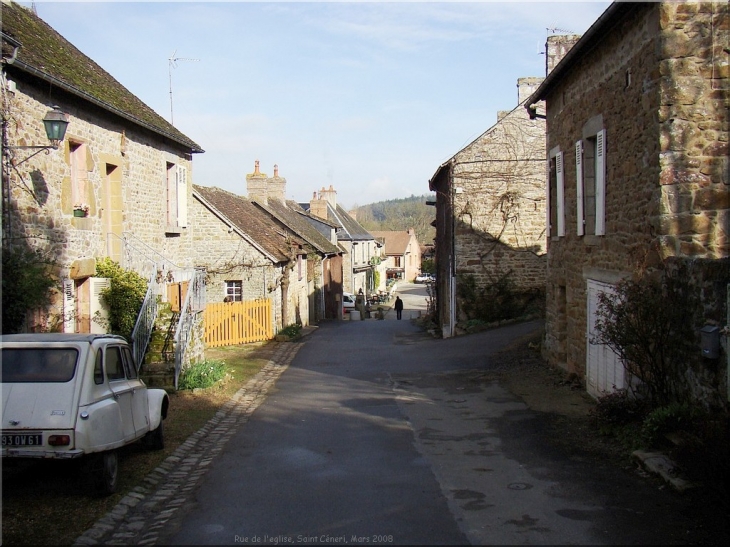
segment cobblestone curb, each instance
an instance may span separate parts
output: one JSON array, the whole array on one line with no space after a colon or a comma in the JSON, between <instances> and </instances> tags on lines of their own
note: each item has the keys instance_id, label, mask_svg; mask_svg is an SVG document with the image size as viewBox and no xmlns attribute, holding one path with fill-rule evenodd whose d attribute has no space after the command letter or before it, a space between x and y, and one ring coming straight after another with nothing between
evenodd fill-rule
<instances>
[{"instance_id":1,"label":"cobblestone curb","mask_svg":"<svg viewBox=\"0 0 730 547\"><path fill-rule=\"evenodd\" d=\"M211 462L241 425L247 422L250 416L264 400L267 392L289 365L304 343L281 343L268 363L217 412L202 428L192 435L172 454L144 479L144 484L136 487L125 496L111 511L75 540L74 545L151 545L155 544L164 525L187 500L206 472Z\"/></svg>"}]
</instances>

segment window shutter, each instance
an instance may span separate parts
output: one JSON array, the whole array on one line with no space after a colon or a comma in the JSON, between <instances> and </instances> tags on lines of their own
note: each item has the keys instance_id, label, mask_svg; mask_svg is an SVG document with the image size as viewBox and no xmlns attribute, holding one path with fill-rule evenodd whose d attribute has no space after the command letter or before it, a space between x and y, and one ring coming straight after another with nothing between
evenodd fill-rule
<instances>
[{"instance_id":1,"label":"window shutter","mask_svg":"<svg viewBox=\"0 0 730 547\"><path fill-rule=\"evenodd\" d=\"M583 188L583 177L582 154L583 152L582 141L578 140L575 145L576 180L577 210L577 235L581 236L585 233L584 224L584 211Z\"/></svg>"},{"instance_id":2,"label":"window shutter","mask_svg":"<svg viewBox=\"0 0 730 547\"><path fill-rule=\"evenodd\" d=\"M187 228L187 169L183 166L178 166L177 175L177 179L178 185L177 192L178 226L182 228Z\"/></svg>"},{"instance_id":3,"label":"window shutter","mask_svg":"<svg viewBox=\"0 0 730 547\"><path fill-rule=\"evenodd\" d=\"M563 156L563 152L559 152L556 157L557 196L557 234L559 238L565 235L565 222L564 199L564 177Z\"/></svg>"},{"instance_id":4,"label":"window shutter","mask_svg":"<svg viewBox=\"0 0 730 547\"><path fill-rule=\"evenodd\" d=\"M75 284L73 279L63 279L63 308L64 330L65 333L75 333L76 314L75 293Z\"/></svg>"},{"instance_id":5,"label":"window shutter","mask_svg":"<svg viewBox=\"0 0 730 547\"><path fill-rule=\"evenodd\" d=\"M595 235L605 235L605 198L606 194L605 181L605 129L598 132L596 136L596 219Z\"/></svg>"}]
</instances>

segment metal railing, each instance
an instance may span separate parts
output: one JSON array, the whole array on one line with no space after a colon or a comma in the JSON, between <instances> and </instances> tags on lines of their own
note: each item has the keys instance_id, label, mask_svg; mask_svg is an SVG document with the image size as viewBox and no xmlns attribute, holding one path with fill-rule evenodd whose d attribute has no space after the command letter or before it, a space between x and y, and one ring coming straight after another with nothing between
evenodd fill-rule
<instances>
[{"instance_id":1,"label":"metal railing","mask_svg":"<svg viewBox=\"0 0 730 547\"><path fill-rule=\"evenodd\" d=\"M205 285L205 270L196 269L177 273L181 276L178 281L188 281L188 288L184 302L181 307L178 324L175 332L174 341L175 363L175 390L178 386L178 379L189 350L195 325L196 316L204 311L206 302Z\"/></svg>"}]
</instances>

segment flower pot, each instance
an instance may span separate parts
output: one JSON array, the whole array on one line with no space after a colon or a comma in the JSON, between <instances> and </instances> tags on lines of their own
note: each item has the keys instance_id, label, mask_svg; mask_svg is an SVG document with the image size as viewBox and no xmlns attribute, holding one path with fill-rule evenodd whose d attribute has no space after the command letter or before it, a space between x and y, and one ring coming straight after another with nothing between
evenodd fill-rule
<instances>
[{"instance_id":1,"label":"flower pot","mask_svg":"<svg viewBox=\"0 0 730 547\"><path fill-rule=\"evenodd\" d=\"M87 215L87 213L83 210L79 209L75 209L73 212L73 216L76 217L86 217Z\"/></svg>"}]
</instances>

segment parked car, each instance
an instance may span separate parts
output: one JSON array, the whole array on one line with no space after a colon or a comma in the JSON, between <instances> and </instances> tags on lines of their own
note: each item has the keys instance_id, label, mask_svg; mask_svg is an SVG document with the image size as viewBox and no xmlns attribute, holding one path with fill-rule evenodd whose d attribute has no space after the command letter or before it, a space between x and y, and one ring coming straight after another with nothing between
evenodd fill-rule
<instances>
[{"instance_id":1,"label":"parked car","mask_svg":"<svg viewBox=\"0 0 730 547\"><path fill-rule=\"evenodd\" d=\"M160 450L164 448L163 422L168 412L169 398L164 389L148 389L139 377L131 349L123 337L105 334L18 334L1 336L0 343L2 351L2 410L0 416L2 427L2 458L86 459L93 483L99 493L109 495L116 491L118 480L118 448L140 440L151 449Z\"/></svg>"},{"instance_id":2,"label":"parked car","mask_svg":"<svg viewBox=\"0 0 730 547\"><path fill-rule=\"evenodd\" d=\"M415 279L416 284L417 283L426 283L433 282L435 279L433 275L434 274L426 273L422 273L418 275L417 275Z\"/></svg>"},{"instance_id":3,"label":"parked car","mask_svg":"<svg viewBox=\"0 0 730 547\"><path fill-rule=\"evenodd\" d=\"M356 296L351 293L343 292L343 315L346 315L350 311L355 310Z\"/></svg>"}]
</instances>

